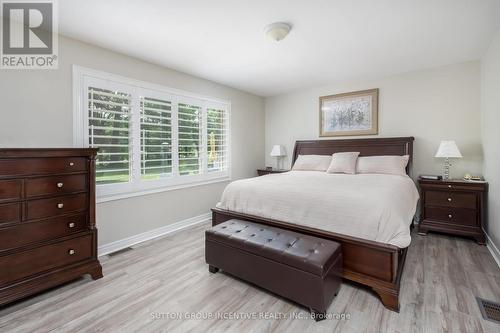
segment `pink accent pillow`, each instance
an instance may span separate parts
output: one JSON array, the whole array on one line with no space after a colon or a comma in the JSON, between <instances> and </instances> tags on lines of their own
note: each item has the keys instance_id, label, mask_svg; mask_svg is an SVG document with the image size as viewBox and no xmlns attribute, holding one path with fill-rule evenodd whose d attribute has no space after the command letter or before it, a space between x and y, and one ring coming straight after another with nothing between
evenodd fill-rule
<instances>
[{"instance_id":1,"label":"pink accent pillow","mask_svg":"<svg viewBox=\"0 0 500 333\"><path fill-rule=\"evenodd\" d=\"M374 174L388 174L399 175L406 176L406 171L405 169L408 164L409 160L409 155L397 156L399 155L389 155L387 156L371 156L359 157L357 160L356 172L365 174L369 173Z\"/></svg>"},{"instance_id":2,"label":"pink accent pillow","mask_svg":"<svg viewBox=\"0 0 500 333\"><path fill-rule=\"evenodd\" d=\"M339 153L334 153L332 156L332 160L326 173L335 173L356 174L356 164L358 157L360 153L358 152L343 152Z\"/></svg>"}]
</instances>

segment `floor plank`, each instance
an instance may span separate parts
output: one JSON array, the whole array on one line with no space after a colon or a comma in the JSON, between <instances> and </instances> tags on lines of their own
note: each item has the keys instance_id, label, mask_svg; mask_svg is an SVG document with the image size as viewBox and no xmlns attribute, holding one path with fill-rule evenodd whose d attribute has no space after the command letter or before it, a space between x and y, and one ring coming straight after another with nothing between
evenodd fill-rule
<instances>
[{"instance_id":1,"label":"floor plank","mask_svg":"<svg viewBox=\"0 0 500 333\"><path fill-rule=\"evenodd\" d=\"M0 308L0 332L251 332L470 332L498 332L500 326L482 319L475 296L500 301L500 270L486 248L471 240L435 234L425 236L413 235L402 280L401 311L397 313L386 310L375 295L369 290L347 282L343 282L341 290L329 309L329 313L351 315L349 320L327 320L317 323L307 317L307 310L284 299L223 273L210 274L204 260L204 230L210 226L205 224L166 237L134 246L134 250L111 257L102 257L104 278L95 282L86 277L17 303ZM168 317L168 313L186 313L218 315L253 314L258 318L195 318L182 320Z\"/></svg>"}]
</instances>

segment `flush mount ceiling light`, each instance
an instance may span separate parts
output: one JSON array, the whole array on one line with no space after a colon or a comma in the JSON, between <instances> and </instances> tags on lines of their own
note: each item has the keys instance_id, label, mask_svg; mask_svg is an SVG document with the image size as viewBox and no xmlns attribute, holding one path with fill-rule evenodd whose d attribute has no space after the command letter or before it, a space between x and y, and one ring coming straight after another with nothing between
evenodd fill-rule
<instances>
[{"instance_id":1,"label":"flush mount ceiling light","mask_svg":"<svg viewBox=\"0 0 500 333\"><path fill-rule=\"evenodd\" d=\"M283 22L277 22L267 25L264 30L265 34L271 38L276 41L279 41L285 38L288 34L291 28L292 27L288 24Z\"/></svg>"}]
</instances>

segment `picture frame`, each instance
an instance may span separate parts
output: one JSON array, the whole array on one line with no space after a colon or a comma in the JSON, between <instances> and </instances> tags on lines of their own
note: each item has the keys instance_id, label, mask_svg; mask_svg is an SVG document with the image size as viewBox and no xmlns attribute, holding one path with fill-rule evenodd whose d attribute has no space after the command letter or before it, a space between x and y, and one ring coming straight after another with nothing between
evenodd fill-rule
<instances>
[{"instance_id":1,"label":"picture frame","mask_svg":"<svg viewBox=\"0 0 500 333\"><path fill-rule=\"evenodd\" d=\"M319 97L319 137L345 136L362 135L374 135L378 134L378 104L379 88L324 96Z\"/></svg>"}]
</instances>

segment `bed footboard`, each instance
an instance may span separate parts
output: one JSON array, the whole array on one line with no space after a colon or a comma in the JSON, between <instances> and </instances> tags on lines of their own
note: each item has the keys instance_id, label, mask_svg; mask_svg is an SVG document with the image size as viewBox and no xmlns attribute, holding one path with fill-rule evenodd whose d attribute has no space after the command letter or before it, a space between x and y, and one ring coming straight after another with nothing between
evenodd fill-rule
<instances>
[{"instance_id":1,"label":"bed footboard","mask_svg":"<svg viewBox=\"0 0 500 333\"><path fill-rule=\"evenodd\" d=\"M233 218L274 226L302 233L333 240L341 244L344 261L343 278L353 281L372 288L374 292L378 294L382 302L388 309L399 312L399 296L400 282L406 256L407 249L400 249L395 246L334 233L322 230L287 223L214 208L212 211L212 225L216 225Z\"/></svg>"}]
</instances>

